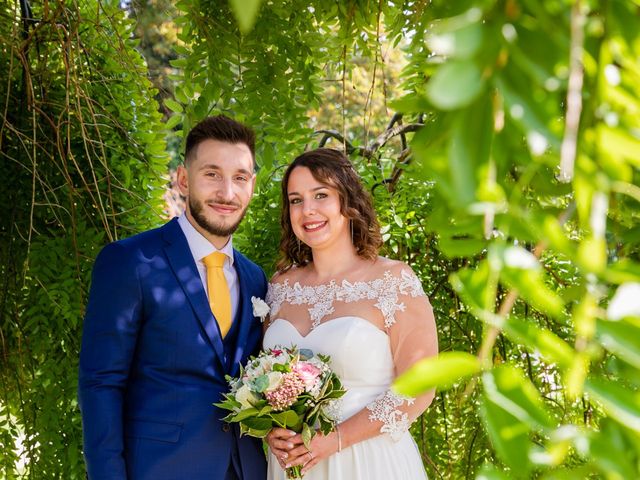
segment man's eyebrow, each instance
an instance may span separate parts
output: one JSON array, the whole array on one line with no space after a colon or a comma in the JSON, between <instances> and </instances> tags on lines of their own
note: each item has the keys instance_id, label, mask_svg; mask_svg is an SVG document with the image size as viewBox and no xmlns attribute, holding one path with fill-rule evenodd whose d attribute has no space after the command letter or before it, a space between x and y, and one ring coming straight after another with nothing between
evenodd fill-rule
<instances>
[{"instance_id":1,"label":"man's eyebrow","mask_svg":"<svg viewBox=\"0 0 640 480\"><path fill-rule=\"evenodd\" d=\"M219 171L223 169L218 165L214 163L208 163L203 165L202 165L199 170L207 170L207 169ZM242 168L233 173L240 173L248 175L252 175L253 173L252 171Z\"/></svg>"}]
</instances>

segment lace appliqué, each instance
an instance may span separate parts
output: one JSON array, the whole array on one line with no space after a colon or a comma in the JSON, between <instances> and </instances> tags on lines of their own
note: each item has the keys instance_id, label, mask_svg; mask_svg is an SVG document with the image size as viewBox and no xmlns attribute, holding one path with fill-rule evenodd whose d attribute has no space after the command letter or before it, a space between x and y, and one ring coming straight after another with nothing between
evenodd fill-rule
<instances>
[{"instance_id":1,"label":"lace appliqu\u00e9","mask_svg":"<svg viewBox=\"0 0 640 480\"><path fill-rule=\"evenodd\" d=\"M420 280L411 270L401 270L400 276L394 276L387 270L382 278L366 282L357 282L351 283L345 280L339 284L334 281L324 285L314 286L303 286L297 281L292 287L288 281L269 284L266 300L270 307L271 318L275 318L275 314L279 311L283 303L287 302L293 305L310 305L309 314L312 321L312 329L316 328L320 323L322 319L335 311L333 304L336 300L348 303L363 300L377 300L374 306L380 310L384 318L385 327L389 328L396 322L395 315L396 311L404 311L406 307L399 299L399 295L408 295L415 297L425 295Z\"/></svg>"},{"instance_id":2,"label":"lace appliqu\u00e9","mask_svg":"<svg viewBox=\"0 0 640 480\"><path fill-rule=\"evenodd\" d=\"M415 399L398 395L388 390L384 395L367 406L367 409L371 411L369 418L370 421L379 421L383 423L380 432L389 434L396 442L409 429L410 425L408 414L399 409L403 404L412 405Z\"/></svg>"}]
</instances>

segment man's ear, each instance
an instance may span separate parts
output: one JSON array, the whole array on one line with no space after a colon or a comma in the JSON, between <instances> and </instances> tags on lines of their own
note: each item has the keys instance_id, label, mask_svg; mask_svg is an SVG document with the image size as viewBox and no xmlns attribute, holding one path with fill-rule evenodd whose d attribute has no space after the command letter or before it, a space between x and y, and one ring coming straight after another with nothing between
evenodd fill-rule
<instances>
[{"instance_id":1,"label":"man's ear","mask_svg":"<svg viewBox=\"0 0 640 480\"><path fill-rule=\"evenodd\" d=\"M181 194L185 197L188 197L189 188L188 187L188 171L184 164L178 166L176 174L177 174L177 184Z\"/></svg>"}]
</instances>

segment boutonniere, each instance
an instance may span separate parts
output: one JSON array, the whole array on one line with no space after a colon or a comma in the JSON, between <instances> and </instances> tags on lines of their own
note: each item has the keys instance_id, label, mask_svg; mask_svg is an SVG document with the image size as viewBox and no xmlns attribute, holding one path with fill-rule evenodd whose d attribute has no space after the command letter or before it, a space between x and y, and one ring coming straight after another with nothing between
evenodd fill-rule
<instances>
[{"instance_id":1,"label":"boutonniere","mask_svg":"<svg viewBox=\"0 0 640 480\"><path fill-rule=\"evenodd\" d=\"M251 300L253 308L253 315L261 319L259 320L263 323L266 317L270 312L270 307L265 301L258 297L253 297L252 295Z\"/></svg>"}]
</instances>

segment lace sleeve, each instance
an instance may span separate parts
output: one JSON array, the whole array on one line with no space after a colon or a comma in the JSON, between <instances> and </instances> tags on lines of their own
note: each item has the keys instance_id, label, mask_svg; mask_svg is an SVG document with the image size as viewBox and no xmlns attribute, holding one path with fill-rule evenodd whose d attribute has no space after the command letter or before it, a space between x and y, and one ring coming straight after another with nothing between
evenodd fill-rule
<instances>
[{"instance_id":1,"label":"lace sleeve","mask_svg":"<svg viewBox=\"0 0 640 480\"><path fill-rule=\"evenodd\" d=\"M406 265L397 277L394 288L388 289L377 306L383 314L390 340L396 376L400 375L418 361L437 354L437 335L432 308L417 277ZM389 433L394 440L398 440L409 428L412 422L428 407L434 396L433 392L428 392L416 398L400 396L389 390L367 406L370 422L380 422L380 433Z\"/></svg>"},{"instance_id":2,"label":"lace sleeve","mask_svg":"<svg viewBox=\"0 0 640 480\"><path fill-rule=\"evenodd\" d=\"M270 283L269 282L265 300L268 305L270 309L269 313L269 317L274 320L275 314L279 311L282 304L286 299L286 295L288 283L286 280L284 283Z\"/></svg>"}]
</instances>

